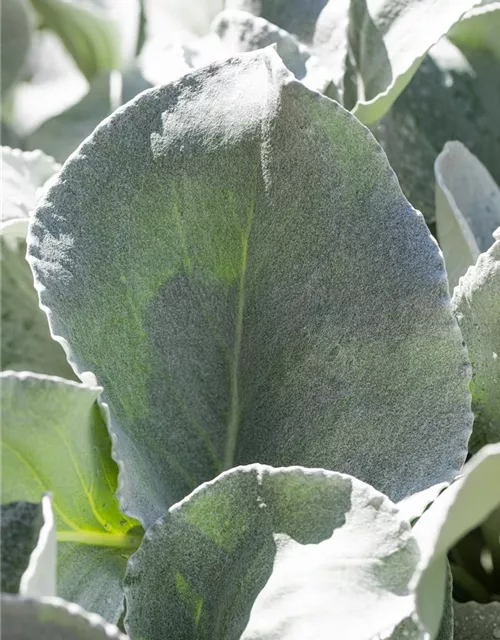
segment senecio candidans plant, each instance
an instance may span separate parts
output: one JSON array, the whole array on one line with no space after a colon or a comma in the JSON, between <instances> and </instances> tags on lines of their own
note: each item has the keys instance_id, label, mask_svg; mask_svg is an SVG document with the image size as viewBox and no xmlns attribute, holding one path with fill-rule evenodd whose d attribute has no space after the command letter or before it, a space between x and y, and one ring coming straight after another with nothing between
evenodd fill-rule
<instances>
[{"instance_id":1,"label":"senecio candidans plant","mask_svg":"<svg viewBox=\"0 0 500 640\"><path fill-rule=\"evenodd\" d=\"M496 182L500 161L500 2L461 0L259 0L185 0L129 0L4 0L2 22L3 160L2 285L2 529L1 538L2 634L10 640L387 640L481 640L500 637L500 190Z\"/></svg>"}]
</instances>

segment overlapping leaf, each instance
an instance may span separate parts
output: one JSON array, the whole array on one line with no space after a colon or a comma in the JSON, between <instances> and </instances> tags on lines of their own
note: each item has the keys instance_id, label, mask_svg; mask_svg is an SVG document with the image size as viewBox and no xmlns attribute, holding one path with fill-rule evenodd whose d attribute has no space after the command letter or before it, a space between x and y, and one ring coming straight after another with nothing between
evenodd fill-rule
<instances>
[{"instance_id":1,"label":"overlapping leaf","mask_svg":"<svg viewBox=\"0 0 500 640\"><path fill-rule=\"evenodd\" d=\"M5 98L7 92L19 78L26 60L30 48L34 24L34 18L28 0L2 0L1 38L1 85L2 97Z\"/></svg>"},{"instance_id":2,"label":"overlapping leaf","mask_svg":"<svg viewBox=\"0 0 500 640\"><path fill-rule=\"evenodd\" d=\"M423 222L406 201L380 149L365 128L339 106L296 82L272 49L231 59L184 77L180 82L144 94L101 126L68 163L35 216L30 239L30 258L54 333L68 340L76 370L93 372L104 389L118 456L124 470L120 493L123 510L149 524L200 483L237 464L259 461L280 466L300 464L352 473L398 499L454 476L463 463L470 426L468 369L460 335L451 314L442 259Z\"/></svg>"},{"instance_id":3,"label":"overlapping leaf","mask_svg":"<svg viewBox=\"0 0 500 640\"><path fill-rule=\"evenodd\" d=\"M121 613L123 596L121 583L127 559L140 540L140 532L136 535L132 529L137 524L120 514L115 496L117 469L110 456L110 443L106 428L95 402L99 390L56 378L34 374L6 372L1 375L2 381L2 503L20 500L37 501L45 491L52 491L58 543L58 595L79 603L89 610L101 613L110 621L117 621Z\"/></svg>"},{"instance_id":4,"label":"overlapping leaf","mask_svg":"<svg viewBox=\"0 0 500 640\"><path fill-rule=\"evenodd\" d=\"M500 603L493 603L486 605L473 602L469 602L463 604L455 603L454 610L454 640L497 640L500 636Z\"/></svg>"}]
</instances>

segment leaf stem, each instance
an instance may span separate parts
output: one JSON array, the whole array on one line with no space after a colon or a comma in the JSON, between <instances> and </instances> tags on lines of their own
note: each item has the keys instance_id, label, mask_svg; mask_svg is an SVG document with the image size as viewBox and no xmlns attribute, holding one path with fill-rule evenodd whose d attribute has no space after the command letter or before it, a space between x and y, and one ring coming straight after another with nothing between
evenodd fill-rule
<instances>
[{"instance_id":1,"label":"leaf stem","mask_svg":"<svg viewBox=\"0 0 500 640\"><path fill-rule=\"evenodd\" d=\"M56 535L58 542L66 542L90 545L95 546L114 547L134 551L139 547L142 537L135 535L101 533L93 531L77 530L79 531L59 531Z\"/></svg>"}]
</instances>

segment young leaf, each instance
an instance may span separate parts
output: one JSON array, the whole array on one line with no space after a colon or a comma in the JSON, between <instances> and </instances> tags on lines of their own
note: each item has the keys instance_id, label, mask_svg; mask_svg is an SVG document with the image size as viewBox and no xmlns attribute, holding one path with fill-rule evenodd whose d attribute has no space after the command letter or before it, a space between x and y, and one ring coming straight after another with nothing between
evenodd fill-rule
<instances>
[{"instance_id":1,"label":"young leaf","mask_svg":"<svg viewBox=\"0 0 500 640\"><path fill-rule=\"evenodd\" d=\"M109 438L99 410L95 403L99 390L57 378L25 373L6 372L2 374L2 441L2 503L17 500L38 500L44 491L52 491L58 543L58 594L104 616L108 620L117 622L122 610L123 593L121 583L128 557L138 545L141 536L132 530L136 523L121 515L115 496L117 470L110 456Z\"/></svg>"},{"instance_id":2,"label":"young leaf","mask_svg":"<svg viewBox=\"0 0 500 640\"><path fill-rule=\"evenodd\" d=\"M500 229L494 234L497 239L488 251L480 255L476 264L470 268L455 290L452 303L454 312L467 345L473 369L473 377L471 385L474 412L476 417L472 439L469 446L472 450L476 450L486 443L500 442Z\"/></svg>"},{"instance_id":3,"label":"young leaf","mask_svg":"<svg viewBox=\"0 0 500 640\"><path fill-rule=\"evenodd\" d=\"M466 603L454 603L454 640L497 640L500 636L500 603L496 602L488 604L481 604L474 602Z\"/></svg>"},{"instance_id":4,"label":"young leaf","mask_svg":"<svg viewBox=\"0 0 500 640\"><path fill-rule=\"evenodd\" d=\"M1 39L1 86L2 100L19 78L27 57L30 48L33 30L33 17L31 9L27 0L2 0Z\"/></svg>"},{"instance_id":5,"label":"young leaf","mask_svg":"<svg viewBox=\"0 0 500 640\"><path fill-rule=\"evenodd\" d=\"M485 252L493 243L492 233L500 226L500 189L482 163L460 142L448 142L435 162L436 189L436 214L437 236L444 255L451 292L458 283L459 278L464 275L468 267L476 263L480 253Z\"/></svg>"},{"instance_id":6,"label":"young leaf","mask_svg":"<svg viewBox=\"0 0 500 640\"><path fill-rule=\"evenodd\" d=\"M2 637L11 640L126 640L126 636L121 633L119 629L108 623L98 615L90 614L77 605L57 598L34 599L1 594L1 608L2 612L1 625Z\"/></svg>"},{"instance_id":7,"label":"young leaf","mask_svg":"<svg viewBox=\"0 0 500 640\"><path fill-rule=\"evenodd\" d=\"M343 19L334 24L329 18L325 27L330 29L330 40L327 39L322 21L324 16L328 16L328 6L319 18L316 29L316 38L322 41L320 59L325 63L330 49L336 51L347 38L348 43L342 47L353 60L357 93L354 104L349 104L344 98L344 106L353 109L353 113L365 124L373 123L385 114L416 72L425 54L469 9L478 4L477 0L351 0L349 7L349 26L346 32ZM331 5L339 0L330 0Z\"/></svg>"},{"instance_id":8,"label":"young leaf","mask_svg":"<svg viewBox=\"0 0 500 640\"><path fill-rule=\"evenodd\" d=\"M1 150L2 176L2 217L0 227L2 237L12 237L26 239L28 216L35 208L43 188L47 181L60 170L60 166L53 158L48 156L39 150L28 152L3 146Z\"/></svg>"},{"instance_id":9,"label":"young leaf","mask_svg":"<svg viewBox=\"0 0 500 640\"><path fill-rule=\"evenodd\" d=\"M463 19L454 26L448 34L448 39L461 49L475 49L479 50L484 49L491 51L500 62L500 42L498 36L500 29L500 2L491 2L483 6L476 7L466 14Z\"/></svg>"},{"instance_id":10,"label":"young leaf","mask_svg":"<svg viewBox=\"0 0 500 640\"><path fill-rule=\"evenodd\" d=\"M489 51L471 49L462 51L445 38L435 46L424 60L418 72L381 123L377 136L388 156L390 162L397 174L403 191L413 205L422 212L429 223L435 221L435 179L433 171L434 161L448 140L460 140L484 165L500 185L500 133L498 113L498 106L500 99L500 64Z\"/></svg>"},{"instance_id":11,"label":"young leaf","mask_svg":"<svg viewBox=\"0 0 500 640\"><path fill-rule=\"evenodd\" d=\"M428 629L436 629L439 622L435 614L436 603L443 600L443 589L446 573L446 554L456 542L467 533L482 523L494 509L500 506L500 496L498 490L498 479L500 475L500 444L486 446L468 462L464 469L463 477L446 489L420 518L413 528L413 532L418 542L422 554L418 570L412 584L416 587L419 611Z\"/></svg>"},{"instance_id":12,"label":"young leaf","mask_svg":"<svg viewBox=\"0 0 500 640\"><path fill-rule=\"evenodd\" d=\"M27 595L51 596L55 595L56 580L56 543L53 516L50 497L47 495L42 498L42 503L33 503L21 501L1 505L1 592L20 593Z\"/></svg>"},{"instance_id":13,"label":"young leaf","mask_svg":"<svg viewBox=\"0 0 500 640\"><path fill-rule=\"evenodd\" d=\"M407 587L419 560L419 552L408 523L400 518L396 507L383 495L354 478L337 473L296 467L277 469L260 465L235 468L197 489L150 528L140 548L129 561L125 582L127 606L126 626L131 636L148 640L176 638L232 640L241 639L300 638L331 639L339 628L343 638L382 637L386 640L401 638L403 628L409 640L422 640L423 632L412 616L415 612L413 595Z\"/></svg>"},{"instance_id":14,"label":"young leaf","mask_svg":"<svg viewBox=\"0 0 500 640\"><path fill-rule=\"evenodd\" d=\"M109 405L116 455L125 471L120 491L122 509L148 525L199 484L232 466L256 461L282 466L297 464L349 472L399 500L436 483L452 479L463 464L471 423L468 368L460 334L451 313L442 258L422 219L405 200L380 148L366 129L342 107L297 83L273 50L267 49L206 67L164 87L148 91L106 121L70 159L36 215L31 230L29 252L42 302L48 309L53 333L69 342L76 371L92 371L104 389L103 401Z\"/></svg>"},{"instance_id":15,"label":"young leaf","mask_svg":"<svg viewBox=\"0 0 500 640\"><path fill-rule=\"evenodd\" d=\"M33 285L33 275L25 258L26 252L26 243L11 237L8 243L0 238L1 288L1 313L2 329L0 339L0 357L2 368L23 371L29 370L34 372L60 376L69 379L76 379L74 372L68 363L63 348L51 337L46 315L39 307L38 297ZM12 234L23 231L26 236L27 218L20 221L16 232L14 224L9 225L7 231Z\"/></svg>"}]
</instances>

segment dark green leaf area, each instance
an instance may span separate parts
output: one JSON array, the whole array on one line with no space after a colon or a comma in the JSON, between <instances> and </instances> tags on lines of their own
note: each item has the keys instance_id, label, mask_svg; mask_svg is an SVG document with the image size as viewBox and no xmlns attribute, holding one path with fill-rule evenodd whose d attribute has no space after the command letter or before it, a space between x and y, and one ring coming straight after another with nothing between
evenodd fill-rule
<instances>
[{"instance_id":1,"label":"dark green leaf area","mask_svg":"<svg viewBox=\"0 0 500 640\"><path fill-rule=\"evenodd\" d=\"M462 51L444 39L425 58L418 72L381 123L378 137L399 179L404 193L411 203L423 213L428 222L434 221L434 160L448 140L459 140L480 159L498 183L500 183L500 127L498 115L498 106L500 99L500 64L489 51L472 50Z\"/></svg>"},{"instance_id":2,"label":"dark green leaf area","mask_svg":"<svg viewBox=\"0 0 500 640\"><path fill-rule=\"evenodd\" d=\"M1 505L1 528L0 539L1 561L1 591L15 594L19 592L21 578L28 566L31 554L37 544L40 531L44 523L41 503L32 503L24 501L19 501Z\"/></svg>"}]
</instances>

